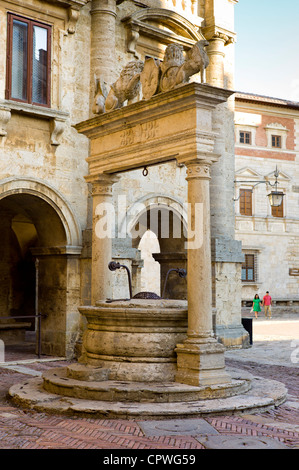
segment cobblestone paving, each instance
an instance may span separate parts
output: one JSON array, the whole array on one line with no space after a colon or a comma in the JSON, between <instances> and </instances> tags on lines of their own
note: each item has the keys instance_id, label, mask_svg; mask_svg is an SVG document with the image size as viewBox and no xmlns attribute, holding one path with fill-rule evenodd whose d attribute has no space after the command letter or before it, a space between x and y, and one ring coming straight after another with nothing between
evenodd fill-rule
<instances>
[{"instance_id":1,"label":"cobblestone paving","mask_svg":"<svg viewBox=\"0 0 299 470\"><path fill-rule=\"evenodd\" d=\"M120 420L57 416L19 409L12 405L6 395L10 386L23 380L25 376L20 373L0 368L0 449L171 449L205 449L196 436L190 435L146 436L139 425L137 420ZM247 436L269 437L283 444L289 448L299 448L299 410L298 387L298 368L239 362L229 359L227 365L244 369L258 376L279 380L287 385L289 392L286 403L273 410L252 415L207 417L206 420L219 434L227 436ZM42 371L47 368L65 364L64 362L26 364L30 369Z\"/></svg>"}]
</instances>

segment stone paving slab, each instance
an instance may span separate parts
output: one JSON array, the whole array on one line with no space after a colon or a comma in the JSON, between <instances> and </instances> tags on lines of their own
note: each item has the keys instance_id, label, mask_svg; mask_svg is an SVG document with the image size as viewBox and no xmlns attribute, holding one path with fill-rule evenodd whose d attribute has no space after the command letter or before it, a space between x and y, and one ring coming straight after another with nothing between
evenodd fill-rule
<instances>
[{"instance_id":1,"label":"stone paving slab","mask_svg":"<svg viewBox=\"0 0 299 470\"><path fill-rule=\"evenodd\" d=\"M274 439L263 437L259 438L250 436L228 436L222 435L220 436L211 436L196 438L206 449L288 449L288 447Z\"/></svg>"},{"instance_id":2,"label":"stone paving slab","mask_svg":"<svg viewBox=\"0 0 299 470\"><path fill-rule=\"evenodd\" d=\"M196 436L202 434L209 434L207 435L219 434L217 430L213 427L206 421L203 419L172 419L174 420L143 421L139 421L138 424L146 436L160 436L191 435Z\"/></svg>"},{"instance_id":3,"label":"stone paving slab","mask_svg":"<svg viewBox=\"0 0 299 470\"><path fill-rule=\"evenodd\" d=\"M260 340L254 339L253 344L251 348L235 350L227 350L225 353L225 358L232 359L244 362L248 362L249 361L263 364L274 365L278 365L295 368L299 369L299 340L292 340L288 339L284 340L273 340L272 336L270 340Z\"/></svg>"}]
</instances>

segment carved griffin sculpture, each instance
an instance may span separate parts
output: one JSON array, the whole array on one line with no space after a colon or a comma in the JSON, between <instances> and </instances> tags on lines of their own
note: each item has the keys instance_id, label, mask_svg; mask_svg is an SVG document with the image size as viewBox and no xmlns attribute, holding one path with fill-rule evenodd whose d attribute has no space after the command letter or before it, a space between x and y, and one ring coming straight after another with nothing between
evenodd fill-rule
<instances>
[{"instance_id":1,"label":"carved griffin sculpture","mask_svg":"<svg viewBox=\"0 0 299 470\"><path fill-rule=\"evenodd\" d=\"M128 104L132 103L134 99L138 97L141 88L140 77L140 73L142 72L144 65L143 61L138 60L136 61L132 61L127 64L122 71L118 79L111 87L106 100L105 105L105 110L110 111L121 107L125 101L128 101Z\"/></svg>"}]
</instances>

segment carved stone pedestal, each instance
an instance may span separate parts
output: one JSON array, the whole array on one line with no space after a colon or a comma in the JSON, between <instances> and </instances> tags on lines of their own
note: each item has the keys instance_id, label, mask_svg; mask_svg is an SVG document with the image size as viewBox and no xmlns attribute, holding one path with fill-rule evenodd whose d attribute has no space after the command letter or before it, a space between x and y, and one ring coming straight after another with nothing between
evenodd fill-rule
<instances>
[{"instance_id":1,"label":"carved stone pedestal","mask_svg":"<svg viewBox=\"0 0 299 470\"><path fill-rule=\"evenodd\" d=\"M178 344L176 349L177 355L177 361L178 371L176 375L176 381L182 383L196 386L213 385L231 383L231 377L226 371L225 367L224 354L225 348L213 338L204 338L193 342L188 340L182 344Z\"/></svg>"}]
</instances>

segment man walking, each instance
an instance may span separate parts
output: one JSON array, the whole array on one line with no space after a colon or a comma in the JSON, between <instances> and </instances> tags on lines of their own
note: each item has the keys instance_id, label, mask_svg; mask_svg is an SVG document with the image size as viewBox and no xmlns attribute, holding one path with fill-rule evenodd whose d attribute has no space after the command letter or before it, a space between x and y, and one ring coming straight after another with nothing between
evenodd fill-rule
<instances>
[{"instance_id":1,"label":"man walking","mask_svg":"<svg viewBox=\"0 0 299 470\"><path fill-rule=\"evenodd\" d=\"M270 320L271 316L271 311L272 299L270 295L269 296L269 291L267 291L265 297L264 295L262 304L264 307L265 316L267 319L267 315Z\"/></svg>"}]
</instances>

